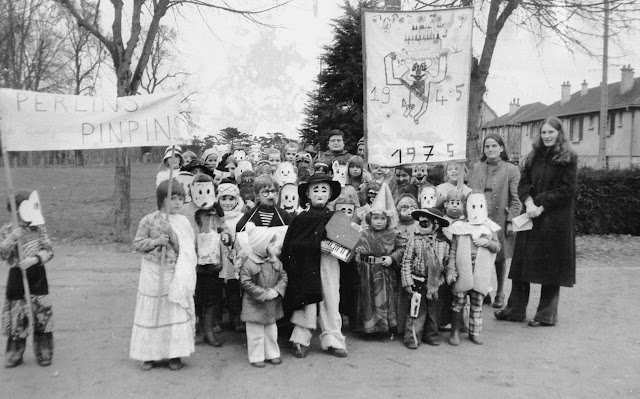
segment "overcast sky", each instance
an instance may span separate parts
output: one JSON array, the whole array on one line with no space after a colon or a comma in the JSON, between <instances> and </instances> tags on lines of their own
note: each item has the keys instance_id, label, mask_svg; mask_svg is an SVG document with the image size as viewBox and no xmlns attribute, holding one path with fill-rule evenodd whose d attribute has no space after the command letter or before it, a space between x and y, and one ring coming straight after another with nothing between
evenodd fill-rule
<instances>
[{"instance_id":1,"label":"overcast sky","mask_svg":"<svg viewBox=\"0 0 640 399\"><path fill-rule=\"evenodd\" d=\"M302 110L307 100L307 93L315 88L314 80L320 68L318 57L322 54L322 46L330 44L333 38L331 20L341 15L342 0L317 0L317 13L314 9L314 0L295 0L271 13L262 20L281 27L273 28L257 26L242 18L221 14L203 18L190 16L188 24L179 24L179 60L192 74L188 86L197 89L196 114L205 134L215 133L227 126L238 127L241 131L258 135L278 131L295 138L303 118ZM579 90L581 82L586 79L589 87L597 86L602 79L601 62L581 54L572 55L564 48L549 41L537 45L529 33L510 23L502 32L495 52L487 85L486 102L500 115L507 113L512 98L520 98L520 105L540 101L549 105L560 98L560 85L567 80L572 83L572 92ZM632 68L640 68L640 47L630 43L637 43L638 38L627 35L629 44L624 57L620 57L621 50L614 45L610 49L612 57L609 73L609 82L619 81L621 65L631 64ZM474 31L474 56L480 54L482 42L481 35ZM602 43L598 41L592 43L594 51L601 52Z\"/></svg>"}]
</instances>

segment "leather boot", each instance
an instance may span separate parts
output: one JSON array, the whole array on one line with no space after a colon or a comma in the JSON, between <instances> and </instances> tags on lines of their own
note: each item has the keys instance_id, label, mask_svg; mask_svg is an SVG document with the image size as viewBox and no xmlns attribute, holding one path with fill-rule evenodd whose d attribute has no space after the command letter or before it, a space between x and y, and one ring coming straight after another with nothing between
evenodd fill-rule
<instances>
[{"instance_id":1,"label":"leather boot","mask_svg":"<svg viewBox=\"0 0 640 399\"><path fill-rule=\"evenodd\" d=\"M218 347L222 346L222 341L219 337L219 334L214 333L214 325L215 323L214 310L213 306L203 306L203 331L204 341L211 346Z\"/></svg>"},{"instance_id":2,"label":"leather boot","mask_svg":"<svg viewBox=\"0 0 640 399\"><path fill-rule=\"evenodd\" d=\"M45 342L44 333L40 332L34 332L33 339L33 349L36 362L40 362L42 358L42 353Z\"/></svg>"},{"instance_id":3,"label":"leather boot","mask_svg":"<svg viewBox=\"0 0 640 399\"><path fill-rule=\"evenodd\" d=\"M38 364L43 367L51 366L54 346L53 341L53 337L51 332L43 334L42 349L42 355L38 360Z\"/></svg>"},{"instance_id":4,"label":"leather boot","mask_svg":"<svg viewBox=\"0 0 640 399\"><path fill-rule=\"evenodd\" d=\"M21 364L23 360L23 355L26 345L26 339L22 338L13 338L9 337L7 340L7 345L5 355L5 368L12 368L17 366Z\"/></svg>"},{"instance_id":5,"label":"leather boot","mask_svg":"<svg viewBox=\"0 0 640 399\"><path fill-rule=\"evenodd\" d=\"M458 346L460 343L460 339L459 335L460 331L460 328L462 324L463 318L462 312L453 312L453 316L452 323L451 333L450 337L448 341L450 345L454 346Z\"/></svg>"}]
</instances>

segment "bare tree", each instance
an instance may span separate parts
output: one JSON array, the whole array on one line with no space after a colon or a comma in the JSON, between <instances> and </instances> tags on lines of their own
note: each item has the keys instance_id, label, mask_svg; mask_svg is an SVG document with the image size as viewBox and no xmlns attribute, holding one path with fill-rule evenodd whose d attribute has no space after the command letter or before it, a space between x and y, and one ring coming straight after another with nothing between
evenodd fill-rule
<instances>
[{"instance_id":1,"label":"bare tree","mask_svg":"<svg viewBox=\"0 0 640 399\"><path fill-rule=\"evenodd\" d=\"M188 73L179 71L175 72L171 72L172 63L175 58L172 48L175 42L176 36L176 31L165 25L161 25L151 50L151 54L141 82L140 87L143 91L149 94L154 93L156 89L169 82L182 77L182 82L178 83L179 86L188 77Z\"/></svg>"},{"instance_id":2,"label":"bare tree","mask_svg":"<svg viewBox=\"0 0 640 399\"><path fill-rule=\"evenodd\" d=\"M57 24L59 17L59 10L44 0L0 0L0 87L35 91L58 92L66 91L66 80L64 70L68 60L64 53L64 49L66 44L64 32L60 30Z\"/></svg>"},{"instance_id":3,"label":"bare tree","mask_svg":"<svg viewBox=\"0 0 640 399\"><path fill-rule=\"evenodd\" d=\"M604 21L604 9L607 2L610 9L610 25L613 31L620 31L631 28L634 22L638 21L640 6L635 0L453 0L415 0L415 9L426 9L448 7L461 7L475 6L475 24L484 34L484 43L479 57L475 57L471 75L469 114L467 142L467 159L472 162L480 157L479 128L482 100L487 89L486 84L498 39L505 25L509 20L530 31L540 39L552 36L559 38L569 51L581 51L592 56L598 56L589 44L589 39L602 36Z\"/></svg>"},{"instance_id":4,"label":"bare tree","mask_svg":"<svg viewBox=\"0 0 640 399\"><path fill-rule=\"evenodd\" d=\"M240 15L253 22L260 23L259 15L288 3L274 0L273 5L247 10L230 6L227 0L132 0L131 6L126 15L131 24L125 33L124 26L125 3L121 0L112 0L113 16L110 33L106 33L99 21L89 20L82 15L80 5L89 0L56 0L74 16L79 24L102 42L111 56L116 76L117 95L120 97L134 95L138 92L151 55L153 46L160 29L160 22L170 9L175 9L182 6L193 6L199 9L208 9ZM127 149L117 149L116 154L115 187L115 217L114 224L116 241L124 242L129 240L131 223L130 210L130 183L131 167ZM135 61L134 54L139 45L141 45L140 55ZM143 9L146 5L145 13L143 19ZM128 41L124 39L128 34Z\"/></svg>"}]
</instances>

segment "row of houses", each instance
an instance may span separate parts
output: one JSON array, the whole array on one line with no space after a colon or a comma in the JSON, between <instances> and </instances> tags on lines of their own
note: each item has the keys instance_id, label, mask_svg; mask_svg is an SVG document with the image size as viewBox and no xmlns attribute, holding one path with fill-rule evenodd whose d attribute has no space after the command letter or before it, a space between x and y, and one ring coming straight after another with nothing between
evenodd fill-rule
<instances>
[{"instance_id":1,"label":"row of houses","mask_svg":"<svg viewBox=\"0 0 640 399\"><path fill-rule=\"evenodd\" d=\"M598 166L600 141L600 105L602 88L600 86L589 88L586 81L582 82L580 90L571 93L571 85L568 81L562 83L560 99L549 106L539 102L520 106L519 99L513 99L508 113L481 125L481 131L483 136L489 133L499 134L504 140L510 157L515 161L520 161L531 149L531 140L536 138L545 119L554 116L560 119L579 158L581 165L594 167ZM608 115L606 137L606 165L611 168L627 168L633 165L640 166L640 78L634 78L634 71L629 65L621 68L621 80L608 85Z\"/></svg>"}]
</instances>

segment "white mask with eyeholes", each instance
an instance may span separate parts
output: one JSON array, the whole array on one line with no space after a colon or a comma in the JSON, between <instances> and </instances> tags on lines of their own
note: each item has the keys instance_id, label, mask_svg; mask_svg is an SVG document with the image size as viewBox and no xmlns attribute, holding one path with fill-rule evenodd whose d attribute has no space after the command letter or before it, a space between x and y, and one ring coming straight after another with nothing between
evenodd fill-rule
<instances>
[{"instance_id":1,"label":"white mask with eyeholes","mask_svg":"<svg viewBox=\"0 0 640 399\"><path fill-rule=\"evenodd\" d=\"M194 182L191 186L191 194L193 203L197 206L202 209L210 209L214 206L216 198L215 188L213 182Z\"/></svg>"},{"instance_id":2,"label":"white mask with eyeholes","mask_svg":"<svg viewBox=\"0 0 640 399\"><path fill-rule=\"evenodd\" d=\"M39 196L37 191L33 191L30 195L28 199L21 202L18 208L18 212L21 219L25 222L29 223L30 226L40 226L45 224L41 209Z\"/></svg>"},{"instance_id":3,"label":"white mask with eyeholes","mask_svg":"<svg viewBox=\"0 0 640 399\"><path fill-rule=\"evenodd\" d=\"M190 193L191 185L193 181L194 177L192 173L184 171L180 171L175 178L183 187L185 194L185 198L184 202L187 203L192 201Z\"/></svg>"},{"instance_id":4,"label":"white mask with eyeholes","mask_svg":"<svg viewBox=\"0 0 640 399\"><path fill-rule=\"evenodd\" d=\"M467 198L466 206L468 222L473 225L482 225L487 221L488 217L488 213L486 199L483 193L471 193Z\"/></svg>"}]
</instances>

